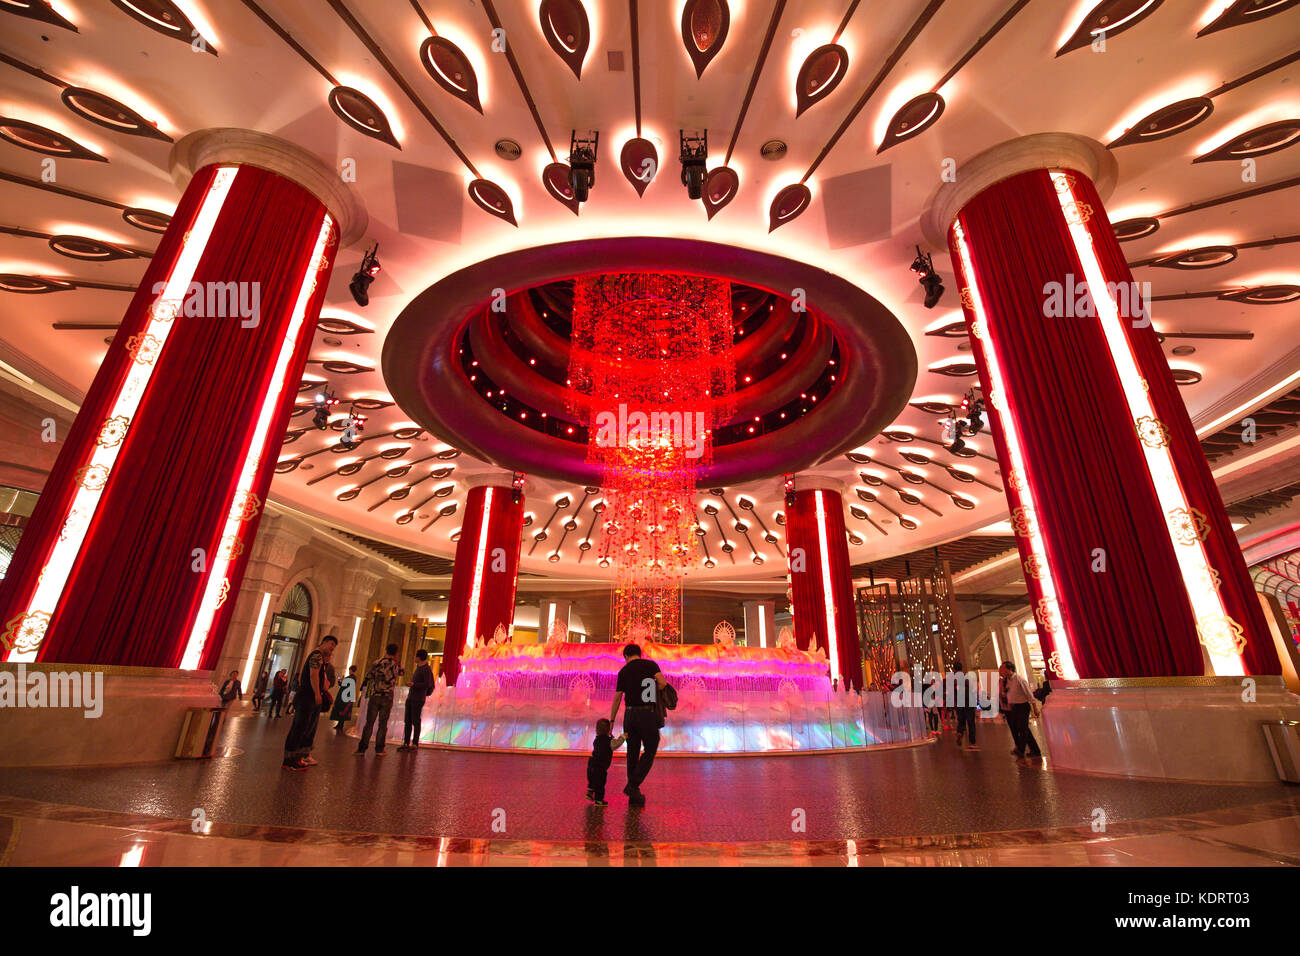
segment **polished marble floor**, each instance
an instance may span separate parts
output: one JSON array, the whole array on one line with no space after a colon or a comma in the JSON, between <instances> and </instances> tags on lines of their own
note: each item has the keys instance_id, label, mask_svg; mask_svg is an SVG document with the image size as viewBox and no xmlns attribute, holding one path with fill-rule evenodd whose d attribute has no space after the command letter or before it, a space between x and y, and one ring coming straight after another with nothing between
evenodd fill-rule
<instances>
[{"instance_id":1,"label":"polished marble floor","mask_svg":"<svg viewBox=\"0 0 1300 956\"><path fill-rule=\"evenodd\" d=\"M1052 773L1049 761L1017 762L1010 754L1010 735L997 722L981 726L983 751L961 752L950 736L921 747L852 755L658 760L645 788L648 806L637 810L611 785L609 807L595 808L586 802L583 758L433 751L354 757L355 742L322 722L315 753L321 765L300 774L279 767L288 721L238 715L227 724L229 755L208 761L113 769L7 770L0 777L0 862L9 865L912 865L1300 865L1300 788L1175 785ZM611 784L622 776L621 759L611 771Z\"/></svg>"}]
</instances>

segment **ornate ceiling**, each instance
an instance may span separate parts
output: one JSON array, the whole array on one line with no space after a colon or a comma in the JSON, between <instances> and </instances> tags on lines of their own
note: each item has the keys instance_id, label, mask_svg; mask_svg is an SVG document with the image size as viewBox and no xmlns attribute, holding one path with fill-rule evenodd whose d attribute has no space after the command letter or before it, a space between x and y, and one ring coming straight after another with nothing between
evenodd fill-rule
<instances>
[{"instance_id":1,"label":"ornate ceiling","mask_svg":"<svg viewBox=\"0 0 1300 956\"><path fill-rule=\"evenodd\" d=\"M940 183L985 149L1023 134L1064 130L1108 143L1119 163L1119 182L1107 205L1140 282L1151 282L1155 321L1196 423L1231 445L1231 415L1285 376L1300 319L1296 201L1300 194L1300 3L1210 0L901 0L887 3L850 0L643 0L242 0L7 0L0 43L0 360L20 374L74 401L85 391L179 193L170 176L170 145L195 129L244 126L293 140L340 170L371 219L365 242L342 252L271 495L337 529L440 558L452 554L467 485L494 464L435 435L389 391L380 354L397 317L434 284L489 259L566 241L658 236L729 245L812 265L863 291L903 323L919 369L907 406L879 433L813 468L844 481L852 563L873 565L977 532L1004 533L1005 501L987 432L956 456L942 448L938 420L975 383L945 249L927 248L950 289L933 311L908 266L923 240L920 219ZM780 480L765 479L700 490L697 523L712 564L699 579L780 577L784 568ZM530 478L522 570L601 577L579 545L591 538L599 491L563 478ZM311 427L307 394L324 383L369 414L364 442L352 452L338 447L340 420L324 432ZM595 182L585 203L571 193L566 165L572 131L599 132ZM709 135L702 199L689 199L677 158L679 130ZM373 241L383 266L364 309L354 305L347 284ZM756 292L755 310L797 295L774 280ZM1271 402L1266 416L1295 414L1285 398ZM785 406L764 401L758 418ZM808 332L788 329L794 349ZM602 265L575 260L573 273Z\"/></svg>"}]
</instances>

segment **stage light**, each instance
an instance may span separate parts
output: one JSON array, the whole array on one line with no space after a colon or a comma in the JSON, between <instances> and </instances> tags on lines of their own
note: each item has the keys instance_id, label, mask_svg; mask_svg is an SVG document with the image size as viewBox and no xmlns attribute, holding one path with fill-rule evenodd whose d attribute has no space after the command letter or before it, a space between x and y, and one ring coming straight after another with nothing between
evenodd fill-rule
<instances>
[{"instance_id":1,"label":"stage light","mask_svg":"<svg viewBox=\"0 0 1300 956\"><path fill-rule=\"evenodd\" d=\"M365 255L360 268L348 285L354 301L363 308L368 305L368 290L375 277L381 270L381 266L377 258L377 242Z\"/></svg>"},{"instance_id":2,"label":"stage light","mask_svg":"<svg viewBox=\"0 0 1300 956\"><path fill-rule=\"evenodd\" d=\"M984 428L983 414L985 406L983 399L976 399L972 404L970 413L967 419L966 433L970 435L976 435Z\"/></svg>"},{"instance_id":3,"label":"stage light","mask_svg":"<svg viewBox=\"0 0 1300 956\"><path fill-rule=\"evenodd\" d=\"M934 308L938 303L944 292L944 288L941 278L933 268L931 255L922 253L917 245L917 254L910 268L913 273L919 276L919 283L925 290L924 306L928 309Z\"/></svg>"},{"instance_id":4,"label":"stage light","mask_svg":"<svg viewBox=\"0 0 1300 956\"><path fill-rule=\"evenodd\" d=\"M569 185L577 202L582 203L588 200L590 190L594 185L599 133L598 131L583 133L574 130L571 134L571 147L568 159L569 167Z\"/></svg>"},{"instance_id":5,"label":"stage light","mask_svg":"<svg viewBox=\"0 0 1300 956\"><path fill-rule=\"evenodd\" d=\"M314 396L313 404L314 408L313 425L320 430L328 427L330 409L339 403L337 397L326 387Z\"/></svg>"},{"instance_id":6,"label":"stage light","mask_svg":"<svg viewBox=\"0 0 1300 956\"><path fill-rule=\"evenodd\" d=\"M681 182L687 187L689 199L696 200L701 199L703 186L707 173L708 146L707 141L707 130L697 133L680 130L680 160L682 165Z\"/></svg>"},{"instance_id":7,"label":"stage light","mask_svg":"<svg viewBox=\"0 0 1300 956\"><path fill-rule=\"evenodd\" d=\"M352 450L363 441L360 436L364 429L366 417L356 411L354 406L349 415L349 420L340 437L339 444L347 450Z\"/></svg>"}]
</instances>

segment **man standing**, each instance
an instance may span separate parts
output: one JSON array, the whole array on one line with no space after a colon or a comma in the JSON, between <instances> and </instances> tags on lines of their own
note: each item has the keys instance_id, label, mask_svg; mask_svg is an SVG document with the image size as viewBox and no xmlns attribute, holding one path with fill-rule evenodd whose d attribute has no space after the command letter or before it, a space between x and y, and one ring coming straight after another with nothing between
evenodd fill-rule
<instances>
[{"instance_id":1,"label":"man standing","mask_svg":"<svg viewBox=\"0 0 1300 956\"><path fill-rule=\"evenodd\" d=\"M237 698L242 702L243 696L242 684L239 679L237 670L232 670L227 679L220 688L219 695L223 709L227 709L232 702Z\"/></svg>"},{"instance_id":2,"label":"man standing","mask_svg":"<svg viewBox=\"0 0 1300 956\"><path fill-rule=\"evenodd\" d=\"M372 728L378 725L375 737L375 751L377 756L385 756L387 725L393 702L394 687L401 670L397 660L398 644L389 644L386 648L386 654L371 666L362 683L362 692L368 694L366 720L355 755L364 755L368 748Z\"/></svg>"},{"instance_id":3,"label":"man standing","mask_svg":"<svg viewBox=\"0 0 1300 956\"><path fill-rule=\"evenodd\" d=\"M310 755L321 712L321 703L326 693L325 678L325 668L339 640L334 635L326 635L312 652L308 655L301 672L294 701L294 719L285 743L283 769L304 770L318 763Z\"/></svg>"},{"instance_id":4,"label":"man standing","mask_svg":"<svg viewBox=\"0 0 1300 956\"><path fill-rule=\"evenodd\" d=\"M1019 758L1024 758L1027 747L1029 758L1040 758L1041 753L1029 726L1031 707L1033 701L1032 692L1023 677L1016 673L1014 664L1009 661L1004 661L999 670L1002 681L1002 694L1003 706L1015 745L1013 754Z\"/></svg>"},{"instance_id":5,"label":"man standing","mask_svg":"<svg viewBox=\"0 0 1300 956\"><path fill-rule=\"evenodd\" d=\"M404 727L404 744L397 749L401 751L412 751L418 749L420 733L422 709L428 696L434 688L434 678L432 669L427 662L428 651L421 649L416 652L417 664L413 677L408 689L408 695L405 704Z\"/></svg>"},{"instance_id":6,"label":"man standing","mask_svg":"<svg viewBox=\"0 0 1300 956\"><path fill-rule=\"evenodd\" d=\"M266 694L270 676L268 671L263 671L259 677L255 684L252 701L254 713L259 713L261 709L264 698Z\"/></svg>"},{"instance_id":7,"label":"man standing","mask_svg":"<svg viewBox=\"0 0 1300 956\"><path fill-rule=\"evenodd\" d=\"M960 749L963 744L963 735L969 740L969 749L973 751L979 750L976 741L976 725L978 701L978 684L975 674L966 674L960 661L953 661L948 679L951 683L947 696L947 705L956 713L957 744Z\"/></svg>"},{"instance_id":8,"label":"man standing","mask_svg":"<svg viewBox=\"0 0 1300 956\"><path fill-rule=\"evenodd\" d=\"M618 673L610 718L613 724L625 696L628 700L623 725L627 741L627 772L628 782L624 789L631 805L644 806L646 801L640 787L651 769L660 739L658 695L667 682L658 665L642 658L640 646L628 643L623 650L625 663Z\"/></svg>"}]
</instances>

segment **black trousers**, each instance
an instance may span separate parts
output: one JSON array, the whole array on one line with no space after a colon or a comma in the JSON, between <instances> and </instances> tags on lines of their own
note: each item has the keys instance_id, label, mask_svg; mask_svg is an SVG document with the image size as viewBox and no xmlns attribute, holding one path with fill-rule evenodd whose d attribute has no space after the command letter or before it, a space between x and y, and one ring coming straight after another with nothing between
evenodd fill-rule
<instances>
[{"instance_id":1,"label":"black trousers","mask_svg":"<svg viewBox=\"0 0 1300 956\"><path fill-rule=\"evenodd\" d=\"M1028 748L1028 756L1035 757L1041 756L1041 752L1029 726L1031 708L1029 703L1011 704L1011 709L1007 716L1008 721L1013 737L1017 753L1023 755Z\"/></svg>"},{"instance_id":2,"label":"black trousers","mask_svg":"<svg viewBox=\"0 0 1300 956\"><path fill-rule=\"evenodd\" d=\"M624 731L627 735L627 776L629 785L638 789L650 771L660 742L660 732L655 709L651 707L630 707L625 710Z\"/></svg>"},{"instance_id":3,"label":"black trousers","mask_svg":"<svg viewBox=\"0 0 1300 956\"><path fill-rule=\"evenodd\" d=\"M587 775L588 789L592 791L595 800L604 801L607 778L607 768L599 765L589 758L587 769Z\"/></svg>"},{"instance_id":4,"label":"black trousers","mask_svg":"<svg viewBox=\"0 0 1300 956\"><path fill-rule=\"evenodd\" d=\"M278 694L272 693L270 697L270 709L272 718L281 716L281 710L283 703L284 697L283 693Z\"/></svg>"},{"instance_id":5,"label":"black trousers","mask_svg":"<svg viewBox=\"0 0 1300 956\"><path fill-rule=\"evenodd\" d=\"M383 752L386 748L386 740L387 726L394 699L390 693L383 695L373 695L368 699L366 720L358 746L358 751L365 751L368 747L372 729L377 725L375 736L375 746L376 752Z\"/></svg>"},{"instance_id":6,"label":"black trousers","mask_svg":"<svg viewBox=\"0 0 1300 956\"><path fill-rule=\"evenodd\" d=\"M409 693L405 703L404 726L404 746L419 745L422 710L426 700L426 696Z\"/></svg>"},{"instance_id":7,"label":"black trousers","mask_svg":"<svg viewBox=\"0 0 1300 956\"><path fill-rule=\"evenodd\" d=\"M957 739L959 744L962 739L963 733L968 733L970 745L976 745L976 734L977 710L973 707L955 707L957 728Z\"/></svg>"},{"instance_id":8,"label":"black trousers","mask_svg":"<svg viewBox=\"0 0 1300 956\"><path fill-rule=\"evenodd\" d=\"M312 748L320 713L310 689L296 697L294 718L286 739L284 757L284 763L290 763L308 756Z\"/></svg>"}]
</instances>

